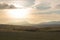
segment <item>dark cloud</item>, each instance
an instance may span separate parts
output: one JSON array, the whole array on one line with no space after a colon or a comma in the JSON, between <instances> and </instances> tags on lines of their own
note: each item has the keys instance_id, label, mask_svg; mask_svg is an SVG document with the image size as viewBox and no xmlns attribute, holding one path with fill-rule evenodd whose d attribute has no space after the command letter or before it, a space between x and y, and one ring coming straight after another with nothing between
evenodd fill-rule
<instances>
[{"instance_id":1,"label":"dark cloud","mask_svg":"<svg viewBox=\"0 0 60 40\"><path fill-rule=\"evenodd\" d=\"M37 9L40 10L46 10L51 8L52 7L48 4L43 3L41 4L40 4L34 7Z\"/></svg>"},{"instance_id":2,"label":"dark cloud","mask_svg":"<svg viewBox=\"0 0 60 40\"><path fill-rule=\"evenodd\" d=\"M10 5L3 3L4 4L0 4L0 9L12 9L16 7L14 5Z\"/></svg>"},{"instance_id":3,"label":"dark cloud","mask_svg":"<svg viewBox=\"0 0 60 40\"><path fill-rule=\"evenodd\" d=\"M17 8L13 5L8 5L10 6L7 8L12 9Z\"/></svg>"},{"instance_id":4,"label":"dark cloud","mask_svg":"<svg viewBox=\"0 0 60 40\"><path fill-rule=\"evenodd\" d=\"M60 4L58 4L57 3L56 8L60 9Z\"/></svg>"}]
</instances>

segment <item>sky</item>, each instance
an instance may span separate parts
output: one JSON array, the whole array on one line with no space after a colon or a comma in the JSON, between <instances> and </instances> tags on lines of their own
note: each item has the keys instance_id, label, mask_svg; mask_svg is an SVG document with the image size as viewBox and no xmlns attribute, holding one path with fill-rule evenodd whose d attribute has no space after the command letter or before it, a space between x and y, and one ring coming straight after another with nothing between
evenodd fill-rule
<instances>
[{"instance_id":1,"label":"sky","mask_svg":"<svg viewBox=\"0 0 60 40\"><path fill-rule=\"evenodd\" d=\"M60 21L60 0L0 0L0 24L39 24L43 22L47 22L56 21ZM7 9L15 9L13 8L18 8L25 9L23 8L28 9L29 13L28 17L24 19L25 18L19 19L13 19L8 16L10 15L7 15ZM17 5L17 6L16 7L16 5ZM19 6L20 5L22 6Z\"/></svg>"}]
</instances>

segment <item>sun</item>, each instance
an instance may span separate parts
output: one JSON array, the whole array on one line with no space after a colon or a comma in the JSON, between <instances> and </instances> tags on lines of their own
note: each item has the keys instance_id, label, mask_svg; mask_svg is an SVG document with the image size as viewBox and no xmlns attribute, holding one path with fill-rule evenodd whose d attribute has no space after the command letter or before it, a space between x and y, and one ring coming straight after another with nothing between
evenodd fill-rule
<instances>
[{"instance_id":1,"label":"sun","mask_svg":"<svg viewBox=\"0 0 60 40\"><path fill-rule=\"evenodd\" d=\"M8 14L10 18L14 18L16 19L19 18L17 19L22 18L20 19L27 18L28 17L29 11L28 9L11 9L13 10L9 10L8 13Z\"/></svg>"},{"instance_id":2,"label":"sun","mask_svg":"<svg viewBox=\"0 0 60 40\"><path fill-rule=\"evenodd\" d=\"M18 19L21 18L19 19L23 18L21 19L26 18L27 18L30 10L29 8L24 8L23 4L22 6L22 0L21 2L19 1L15 1L17 2L13 2L13 4L16 8L17 9L13 9L6 11L9 13L7 13L11 19L12 18Z\"/></svg>"}]
</instances>

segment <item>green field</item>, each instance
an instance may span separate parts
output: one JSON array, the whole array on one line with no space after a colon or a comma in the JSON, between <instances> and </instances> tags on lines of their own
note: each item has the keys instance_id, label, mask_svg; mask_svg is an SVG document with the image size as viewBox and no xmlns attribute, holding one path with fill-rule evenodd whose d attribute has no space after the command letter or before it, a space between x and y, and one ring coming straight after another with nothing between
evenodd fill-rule
<instances>
[{"instance_id":1,"label":"green field","mask_svg":"<svg viewBox=\"0 0 60 40\"><path fill-rule=\"evenodd\" d=\"M0 32L0 40L60 40L60 32Z\"/></svg>"}]
</instances>

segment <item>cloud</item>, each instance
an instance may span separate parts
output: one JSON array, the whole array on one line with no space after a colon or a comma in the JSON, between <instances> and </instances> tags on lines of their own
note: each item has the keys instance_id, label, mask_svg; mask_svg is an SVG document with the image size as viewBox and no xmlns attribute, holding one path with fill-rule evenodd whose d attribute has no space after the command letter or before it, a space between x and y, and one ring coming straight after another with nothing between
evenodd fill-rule
<instances>
[{"instance_id":1,"label":"cloud","mask_svg":"<svg viewBox=\"0 0 60 40\"><path fill-rule=\"evenodd\" d=\"M26 0L24 1L24 0L22 1L22 0L20 1L20 0L19 0L20 2L19 3L17 2L18 4L20 3L21 4L25 7L27 7L30 8L31 5L33 8L30 9L30 14L27 19L24 20L27 21L28 23L31 23L31 24L37 24L37 23L48 22L48 21L60 21L60 9L59 8L60 8L60 4L59 3L60 3L60 1L59 0ZM0 23L7 23L9 24L12 23L13 24L13 23L22 23L23 21L21 22L22 19L15 20L15 19L14 20L9 18L9 15L6 14L6 13L4 13L4 11L0 11L1 14L0 14L0 18L1 20L0 20ZM11 9L11 8L15 8L15 6L14 5L8 5L8 4L0 4L0 9ZM14 4L15 2L13 2L12 1L10 3ZM6 1L6 0L5 0ZM22 1L22 2L21 1ZM21 3L20 2L21 2ZM35 8L34 7L35 7ZM5 20L6 19L6 20Z\"/></svg>"},{"instance_id":2,"label":"cloud","mask_svg":"<svg viewBox=\"0 0 60 40\"><path fill-rule=\"evenodd\" d=\"M56 9L60 9L60 4L57 4L56 7Z\"/></svg>"},{"instance_id":3,"label":"cloud","mask_svg":"<svg viewBox=\"0 0 60 40\"><path fill-rule=\"evenodd\" d=\"M24 7L28 7L34 5L35 0L24 0L26 1L22 1L21 3Z\"/></svg>"},{"instance_id":4,"label":"cloud","mask_svg":"<svg viewBox=\"0 0 60 40\"><path fill-rule=\"evenodd\" d=\"M59 7L60 3L60 0L35 0L35 4L32 6L37 9L42 10L54 9L60 9L60 5Z\"/></svg>"},{"instance_id":5,"label":"cloud","mask_svg":"<svg viewBox=\"0 0 60 40\"><path fill-rule=\"evenodd\" d=\"M12 9L16 7L13 5L9 5L5 3L1 3L3 4L0 4L0 9Z\"/></svg>"},{"instance_id":6,"label":"cloud","mask_svg":"<svg viewBox=\"0 0 60 40\"><path fill-rule=\"evenodd\" d=\"M51 6L50 5L45 3L42 3L34 7L37 9L40 10L47 10L51 8Z\"/></svg>"},{"instance_id":7,"label":"cloud","mask_svg":"<svg viewBox=\"0 0 60 40\"><path fill-rule=\"evenodd\" d=\"M32 15L31 13L30 18L26 19L29 23L34 24L36 24L44 22L55 21L60 21L60 14L56 14L55 13L51 14L42 14L38 15L34 14Z\"/></svg>"},{"instance_id":8,"label":"cloud","mask_svg":"<svg viewBox=\"0 0 60 40\"><path fill-rule=\"evenodd\" d=\"M51 14L55 13L56 14L60 14L60 10L51 10L49 11L44 11L40 12L42 11L33 13L36 14L38 15L41 14Z\"/></svg>"}]
</instances>

